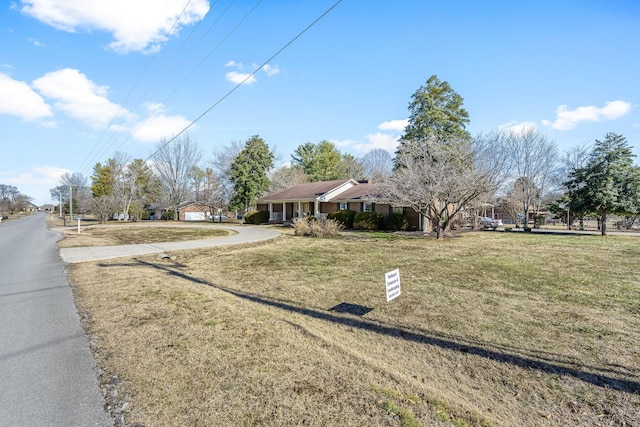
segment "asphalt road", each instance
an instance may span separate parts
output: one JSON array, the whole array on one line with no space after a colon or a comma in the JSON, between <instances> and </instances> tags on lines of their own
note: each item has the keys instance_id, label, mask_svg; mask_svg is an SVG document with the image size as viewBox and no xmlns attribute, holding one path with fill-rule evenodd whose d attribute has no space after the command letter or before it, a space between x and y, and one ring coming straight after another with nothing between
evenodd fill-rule
<instances>
[{"instance_id":1,"label":"asphalt road","mask_svg":"<svg viewBox=\"0 0 640 427\"><path fill-rule=\"evenodd\" d=\"M61 236L46 229L46 214L38 214L18 220L0 223L0 426L113 426L113 420L104 409L105 402L99 388L95 370L95 362L90 351L88 340L83 331L62 261L54 244Z\"/></svg>"}]
</instances>

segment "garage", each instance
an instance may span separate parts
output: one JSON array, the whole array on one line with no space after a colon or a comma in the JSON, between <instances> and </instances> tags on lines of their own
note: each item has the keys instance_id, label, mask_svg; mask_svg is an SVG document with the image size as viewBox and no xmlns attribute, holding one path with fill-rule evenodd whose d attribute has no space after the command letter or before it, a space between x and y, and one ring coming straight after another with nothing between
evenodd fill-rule
<instances>
[{"instance_id":1,"label":"garage","mask_svg":"<svg viewBox=\"0 0 640 427\"><path fill-rule=\"evenodd\" d=\"M204 212L195 211L193 212L185 212L184 215L184 220L187 221L205 221L206 217Z\"/></svg>"}]
</instances>

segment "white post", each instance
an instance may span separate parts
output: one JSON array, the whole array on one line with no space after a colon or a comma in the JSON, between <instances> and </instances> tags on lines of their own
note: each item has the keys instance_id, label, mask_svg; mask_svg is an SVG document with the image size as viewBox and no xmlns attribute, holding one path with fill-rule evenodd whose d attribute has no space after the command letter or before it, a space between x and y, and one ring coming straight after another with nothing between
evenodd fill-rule
<instances>
[{"instance_id":1,"label":"white post","mask_svg":"<svg viewBox=\"0 0 640 427\"><path fill-rule=\"evenodd\" d=\"M78 218L77 227L77 234L80 234L80 222L81 222L80 218Z\"/></svg>"},{"instance_id":2,"label":"white post","mask_svg":"<svg viewBox=\"0 0 640 427\"><path fill-rule=\"evenodd\" d=\"M69 193L70 198L69 202L70 206L69 205L70 211L70 222L72 219L72 186L69 186L70 194Z\"/></svg>"}]
</instances>

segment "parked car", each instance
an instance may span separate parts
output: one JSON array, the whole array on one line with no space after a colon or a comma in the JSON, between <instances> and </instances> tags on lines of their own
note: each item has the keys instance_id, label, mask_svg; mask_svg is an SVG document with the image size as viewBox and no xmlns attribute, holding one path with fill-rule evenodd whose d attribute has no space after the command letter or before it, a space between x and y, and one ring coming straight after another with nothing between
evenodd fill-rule
<instances>
[{"instance_id":1,"label":"parked car","mask_svg":"<svg viewBox=\"0 0 640 427\"><path fill-rule=\"evenodd\" d=\"M489 229L496 230L498 227L503 226L502 220L498 219L494 219L487 217L478 217L478 221L479 223L481 228L486 230Z\"/></svg>"},{"instance_id":2,"label":"parked car","mask_svg":"<svg viewBox=\"0 0 640 427\"><path fill-rule=\"evenodd\" d=\"M213 215L213 220L216 221L221 221L226 219L228 217L223 214L217 214Z\"/></svg>"}]
</instances>

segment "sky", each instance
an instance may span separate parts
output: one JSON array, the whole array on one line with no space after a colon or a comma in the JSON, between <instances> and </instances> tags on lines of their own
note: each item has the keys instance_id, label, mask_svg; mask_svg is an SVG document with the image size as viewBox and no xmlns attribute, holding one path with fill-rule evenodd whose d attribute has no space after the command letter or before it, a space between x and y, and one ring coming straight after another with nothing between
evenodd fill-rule
<instances>
[{"instance_id":1,"label":"sky","mask_svg":"<svg viewBox=\"0 0 640 427\"><path fill-rule=\"evenodd\" d=\"M0 4L0 184L13 185L40 205L51 202L49 190L58 185L62 173L80 173L90 178L94 165L122 152L133 158L148 159L159 143L180 134L196 141L203 151L203 167L215 152L257 134L276 152L280 163L289 162L296 147L307 142L332 141L341 152L359 157L378 147L393 153L408 119L410 96L435 74L462 96L471 121L466 129L473 135L502 129L515 131L532 126L557 143L560 153L604 138L609 131L625 136L637 156L640 152L640 2L629 0L502 1L368 0L8 0Z\"/></svg>"}]
</instances>

